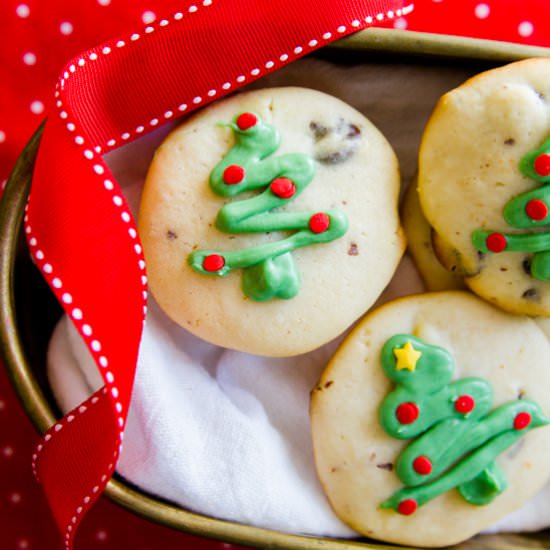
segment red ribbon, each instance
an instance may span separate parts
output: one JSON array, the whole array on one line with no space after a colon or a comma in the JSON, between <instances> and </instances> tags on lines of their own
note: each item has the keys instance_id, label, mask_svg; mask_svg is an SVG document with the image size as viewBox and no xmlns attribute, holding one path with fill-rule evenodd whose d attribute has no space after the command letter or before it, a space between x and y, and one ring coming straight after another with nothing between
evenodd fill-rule
<instances>
[{"instance_id":1,"label":"red ribbon","mask_svg":"<svg viewBox=\"0 0 550 550\"><path fill-rule=\"evenodd\" d=\"M339 38L382 21L405 14L413 8L406 0L303 0L296 2L285 0L203 0L199 2L182 2L181 10L145 28L92 49L71 60L58 80L52 112L46 124L39 153L25 222L28 241L33 259L84 339L106 383L102 389L51 427L42 439L32 460L35 472L43 486L68 550L72 547L77 526L112 475L120 452L146 306L146 283L145 264L135 225L123 196L101 155L141 136L168 121L203 106Z\"/></svg>"}]
</instances>

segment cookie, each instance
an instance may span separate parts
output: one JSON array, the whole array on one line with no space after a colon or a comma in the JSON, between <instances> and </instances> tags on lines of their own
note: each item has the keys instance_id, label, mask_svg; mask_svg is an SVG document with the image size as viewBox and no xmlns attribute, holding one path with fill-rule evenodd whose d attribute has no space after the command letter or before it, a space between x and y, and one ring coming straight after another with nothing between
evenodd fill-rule
<instances>
[{"instance_id":1,"label":"cookie","mask_svg":"<svg viewBox=\"0 0 550 550\"><path fill-rule=\"evenodd\" d=\"M407 190L402 204L401 213L403 226L407 240L407 249L414 262L414 269L419 273L427 291L461 290L466 288L464 281L465 274L460 271L461 263L456 255L457 251L448 245L429 225L421 209L415 182ZM550 318L541 316L532 318L550 340ZM397 283L402 289L405 285L407 280L414 280L414 273L409 269ZM399 295L413 294L409 291Z\"/></svg>"},{"instance_id":2,"label":"cookie","mask_svg":"<svg viewBox=\"0 0 550 550\"><path fill-rule=\"evenodd\" d=\"M417 191L417 183L415 179L408 188L404 197L401 210L402 221L407 240L407 249L415 264L428 291L463 289L465 286L462 274L456 272L456 266L442 264L434 247L438 245L434 241L435 234L428 223L421 209Z\"/></svg>"},{"instance_id":3,"label":"cookie","mask_svg":"<svg viewBox=\"0 0 550 550\"><path fill-rule=\"evenodd\" d=\"M322 484L335 513L353 529L367 536L389 542L426 547L448 546L467 539L522 505L543 486L550 476L550 437L548 396L550 344L544 334L530 318L508 314L471 294L458 291L425 294L396 300L368 314L344 341L322 375L311 396L311 420L316 466Z\"/></svg>"},{"instance_id":4,"label":"cookie","mask_svg":"<svg viewBox=\"0 0 550 550\"><path fill-rule=\"evenodd\" d=\"M533 315L550 316L550 238L547 227L550 223L548 212L550 172L550 59L531 59L482 73L442 97L432 115L423 136L419 158L418 188L422 209L429 223L445 245L442 251L458 271L465 274L465 283L478 295L511 312Z\"/></svg>"},{"instance_id":5,"label":"cookie","mask_svg":"<svg viewBox=\"0 0 550 550\"><path fill-rule=\"evenodd\" d=\"M297 88L276 88L238 94L216 103L186 121L163 142L156 153L147 176L139 211L139 230L147 263L150 288L157 302L170 317L198 337L221 346L263 355L290 356L314 349L343 332L372 305L392 277L405 247L397 210L400 179L395 153L380 132L359 112L337 99L317 91Z\"/></svg>"}]
</instances>

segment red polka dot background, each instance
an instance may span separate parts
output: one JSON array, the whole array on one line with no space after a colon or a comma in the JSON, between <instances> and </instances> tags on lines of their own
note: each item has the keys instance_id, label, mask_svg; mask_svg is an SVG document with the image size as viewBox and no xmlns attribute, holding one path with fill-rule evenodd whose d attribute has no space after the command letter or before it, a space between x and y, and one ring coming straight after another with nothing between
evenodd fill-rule
<instances>
[{"instance_id":1,"label":"red polka dot background","mask_svg":"<svg viewBox=\"0 0 550 550\"><path fill-rule=\"evenodd\" d=\"M58 74L69 58L105 40L154 22L160 15L177 11L182 3L178 0L1 0L0 25L0 188L4 185L18 155L33 132L47 114L53 98L53 87ZM11 550L54 549L60 547L60 540L41 491L32 475L31 456L38 437L22 410L3 370L0 374L0 516L1 548ZM547 0L483 0L416 0L416 10L406 18L395 18L387 22L386 26L402 29L484 38L550 47L550 34L547 29L550 4ZM119 508L102 498L84 521L77 543L79 549L147 550L193 548L217 550L237 547L194 537L152 524Z\"/></svg>"}]
</instances>

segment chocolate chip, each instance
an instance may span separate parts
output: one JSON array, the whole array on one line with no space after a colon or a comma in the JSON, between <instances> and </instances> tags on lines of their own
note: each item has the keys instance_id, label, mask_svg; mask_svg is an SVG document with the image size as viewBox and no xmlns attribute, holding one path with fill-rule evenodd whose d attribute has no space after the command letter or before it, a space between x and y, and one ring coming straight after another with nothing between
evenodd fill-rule
<instances>
[{"instance_id":1,"label":"chocolate chip","mask_svg":"<svg viewBox=\"0 0 550 550\"><path fill-rule=\"evenodd\" d=\"M313 121L311 121L309 125L310 130L313 132L315 140L318 141L328 134L329 132L329 128L317 122Z\"/></svg>"},{"instance_id":2,"label":"chocolate chip","mask_svg":"<svg viewBox=\"0 0 550 550\"><path fill-rule=\"evenodd\" d=\"M176 233L170 230L169 229L166 233L167 238L170 240L174 240L178 237Z\"/></svg>"},{"instance_id":3,"label":"chocolate chip","mask_svg":"<svg viewBox=\"0 0 550 550\"><path fill-rule=\"evenodd\" d=\"M354 138L358 137L361 133L360 129L357 125L353 124L349 124L348 129L348 131L346 135L347 138Z\"/></svg>"},{"instance_id":4,"label":"chocolate chip","mask_svg":"<svg viewBox=\"0 0 550 550\"><path fill-rule=\"evenodd\" d=\"M478 258L480 261L484 259L486 255L486 254L478 250L477 252Z\"/></svg>"},{"instance_id":5,"label":"chocolate chip","mask_svg":"<svg viewBox=\"0 0 550 550\"><path fill-rule=\"evenodd\" d=\"M529 300L534 300L532 301L539 299L539 293L537 289L535 288L528 288L522 295L522 297Z\"/></svg>"},{"instance_id":6,"label":"chocolate chip","mask_svg":"<svg viewBox=\"0 0 550 550\"><path fill-rule=\"evenodd\" d=\"M358 245L355 243L351 243L348 249L348 255L353 256L358 256L359 254Z\"/></svg>"},{"instance_id":7,"label":"chocolate chip","mask_svg":"<svg viewBox=\"0 0 550 550\"><path fill-rule=\"evenodd\" d=\"M327 381L324 385L325 388L328 388L335 382L331 380L329 381Z\"/></svg>"},{"instance_id":8,"label":"chocolate chip","mask_svg":"<svg viewBox=\"0 0 550 550\"><path fill-rule=\"evenodd\" d=\"M527 275L531 275L531 259L529 256L522 261L522 266L523 270Z\"/></svg>"},{"instance_id":9,"label":"chocolate chip","mask_svg":"<svg viewBox=\"0 0 550 550\"><path fill-rule=\"evenodd\" d=\"M516 143L514 138L509 138L504 141L504 143L505 145L512 146Z\"/></svg>"},{"instance_id":10,"label":"chocolate chip","mask_svg":"<svg viewBox=\"0 0 550 550\"><path fill-rule=\"evenodd\" d=\"M518 393L517 399L518 398L520 400L524 398L525 396L525 391L522 389L520 389Z\"/></svg>"},{"instance_id":11,"label":"chocolate chip","mask_svg":"<svg viewBox=\"0 0 550 550\"><path fill-rule=\"evenodd\" d=\"M393 471L394 466L393 463L385 463L383 464L377 464L376 467L380 469L383 469L389 471Z\"/></svg>"},{"instance_id":12,"label":"chocolate chip","mask_svg":"<svg viewBox=\"0 0 550 550\"><path fill-rule=\"evenodd\" d=\"M315 158L320 162L326 164L338 164L343 162L349 159L352 155L354 151L348 149L346 150L334 151L329 153L325 153L316 155Z\"/></svg>"},{"instance_id":13,"label":"chocolate chip","mask_svg":"<svg viewBox=\"0 0 550 550\"><path fill-rule=\"evenodd\" d=\"M360 127L341 118L340 118L334 127L317 121L311 121L309 127L315 142L315 159L324 164L338 164L347 160L355 153L361 133Z\"/></svg>"}]
</instances>

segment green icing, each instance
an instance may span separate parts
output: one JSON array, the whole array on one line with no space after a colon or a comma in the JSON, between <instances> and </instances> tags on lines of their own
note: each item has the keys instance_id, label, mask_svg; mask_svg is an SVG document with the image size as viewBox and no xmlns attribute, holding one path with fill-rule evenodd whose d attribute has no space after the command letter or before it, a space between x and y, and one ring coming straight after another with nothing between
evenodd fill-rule
<instances>
[{"instance_id":1,"label":"green icing","mask_svg":"<svg viewBox=\"0 0 550 550\"><path fill-rule=\"evenodd\" d=\"M397 385L384 399L379 409L379 422L387 434L400 440L413 439L399 454L395 466L395 473L405 487L397 491L381 504L381 508L391 508L399 512L399 504L410 499L420 506L447 491L456 488L467 502L477 505L486 505L507 488L506 476L496 462L497 457L530 430L550 422L535 402L523 399L506 403L492 410L493 394L491 385L485 379L470 377L453 381L454 361L447 351L407 334L398 334L388 340L381 350L381 363L386 375ZM395 351L403 348L408 341L421 354L413 370L398 369ZM399 418L399 405L413 403L418 409L418 417L409 423L402 423ZM418 471L413 467L418 456L430 462L431 471ZM527 412L529 416L529 424L517 430L513 424ZM465 396L473 403L473 408L461 409L457 404L458 399Z\"/></svg>"},{"instance_id":2,"label":"green icing","mask_svg":"<svg viewBox=\"0 0 550 550\"><path fill-rule=\"evenodd\" d=\"M300 278L291 252L300 247L332 241L340 237L348 230L348 220L344 213L337 210L324 210L329 220L328 229L318 233L311 230L309 224L311 218L315 213L275 211L295 198L314 180L315 166L313 159L302 153L291 153L274 157L270 156L279 148L281 138L278 129L247 112L246 116L254 116L257 123L243 130L238 126L239 115L228 125L233 131L236 143L210 174L210 188L218 195L229 198L255 190L262 190L260 194L238 201L228 202L219 210L216 220L216 228L227 233L266 233L274 231L294 232L286 238L241 250L230 251L200 250L194 251L187 260L194 270L201 274L225 276L235 269L243 269L242 282L243 292L253 300L264 301L274 298L288 299L296 296L300 287ZM272 192L271 183L278 178L288 178L295 187L294 194L287 199ZM238 166L244 168L244 177L239 183L227 184L224 180L224 173L227 167ZM204 261L210 255L220 255L223 259L223 267L214 271L205 269Z\"/></svg>"},{"instance_id":3,"label":"green icing","mask_svg":"<svg viewBox=\"0 0 550 550\"><path fill-rule=\"evenodd\" d=\"M525 234L501 234L494 231L478 229L472 233L472 241L475 248L482 253L514 252L524 252L533 254L530 271L532 276L539 280L550 280L550 234L537 229L550 224L550 214L533 217L528 214L529 206L533 201L543 203L550 212L550 199L550 176L539 173L536 169L536 163L539 157L550 154L550 138L538 148L527 153L519 162L519 170L525 176L542 184L542 186L514 197L504 205L503 217L507 224L516 229L532 229L533 232ZM491 236L498 234L504 244L502 249L495 250L488 245Z\"/></svg>"}]
</instances>

